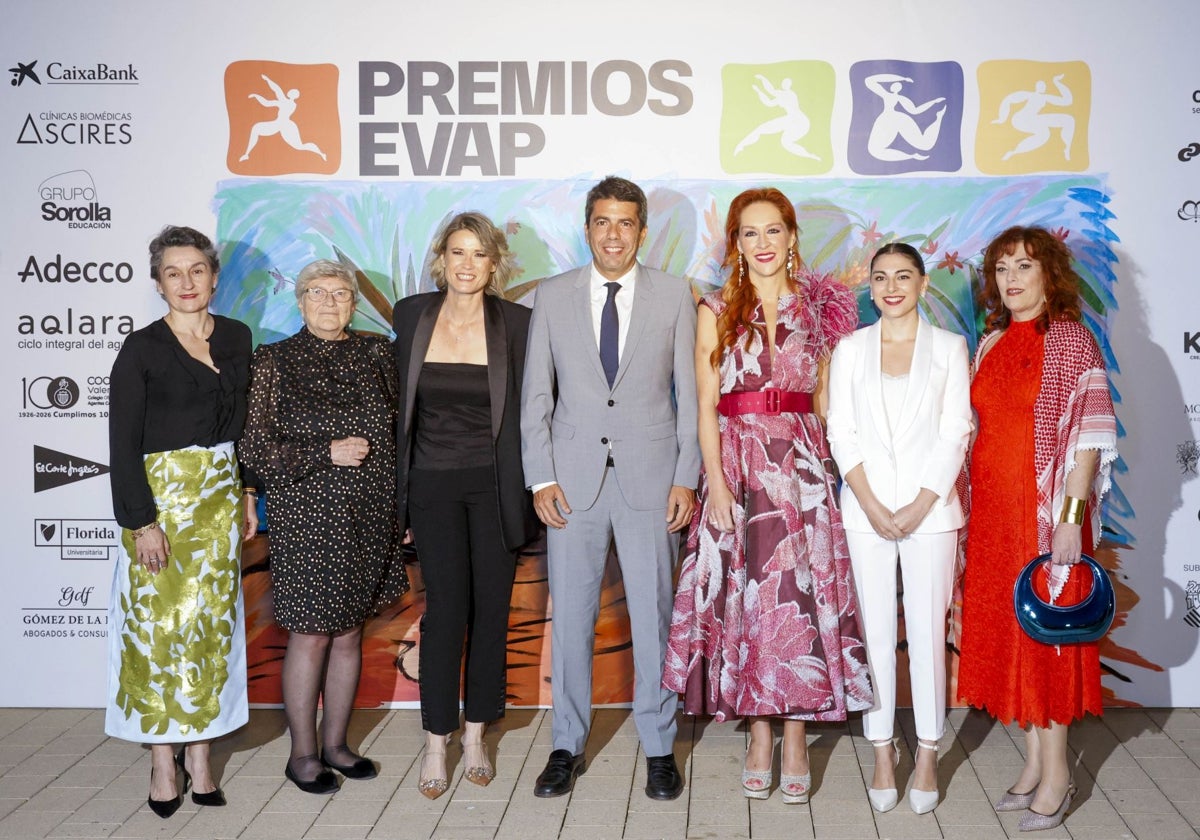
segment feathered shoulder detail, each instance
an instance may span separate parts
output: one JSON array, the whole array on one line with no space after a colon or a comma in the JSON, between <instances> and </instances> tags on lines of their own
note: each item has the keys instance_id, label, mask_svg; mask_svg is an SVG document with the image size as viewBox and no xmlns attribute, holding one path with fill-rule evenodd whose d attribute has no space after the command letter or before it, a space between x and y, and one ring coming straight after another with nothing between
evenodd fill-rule
<instances>
[{"instance_id":1,"label":"feathered shoulder detail","mask_svg":"<svg viewBox=\"0 0 1200 840\"><path fill-rule=\"evenodd\" d=\"M831 275L802 270L794 276L799 288L799 318L801 325L809 331L821 355L829 354L840 340L854 331L858 325L858 307L854 293Z\"/></svg>"}]
</instances>

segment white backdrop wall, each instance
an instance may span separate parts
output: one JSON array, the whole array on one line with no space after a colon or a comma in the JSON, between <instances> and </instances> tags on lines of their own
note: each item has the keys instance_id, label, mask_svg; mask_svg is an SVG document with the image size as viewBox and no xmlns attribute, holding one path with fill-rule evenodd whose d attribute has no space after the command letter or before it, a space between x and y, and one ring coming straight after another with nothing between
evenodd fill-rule
<instances>
[{"instance_id":1,"label":"white backdrop wall","mask_svg":"<svg viewBox=\"0 0 1200 840\"><path fill-rule=\"evenodd\" d=\"M622 6L570 2L326 3L301 0L186 4L43 2L8 7L0 37L0 138L6 199L0 206L0 277L4 290L1 423L8 480L0 557L0 705L101 705L106 651L105 612L117 537L107 485L107 375L124 335L164 312L146 270L146 242L166 222L217 233L224 263L217 308L251 323L258 341L276 340L299 326L287 286L298 269L317 256L349 259L374 281L376 294L355 325L386 333L385 304L428 285L423 269L431 233L449 212L477 208L506 223L527 283L588 258L581 230L583 193L599 177L614 171L644 183L651 197L651 230L643 259L687 276L701 289L719 283L720 228L729 198L749 184L779 185L800 208L805 259L856 286L870 251L883 240L903 237L925 251L939 296L926 315L968 333L976 326L969 284L983 244L1010 223L1043 223L1059 231L1078 255L1089 293L1088 321L1107 347L1122 430L1122 468L1107 511L1108 563L1121 581L1121 620L1104 649L1111 702L1200 706L1200 575L1196 428L1200 420L1200 301L1194 277L1200 222L1200 75L1193 58L1200 6L1187 0L1138 5L1112 0L1011 0L995 11L951 0L843 4L765 0L747 6L678 0Z\"/></svg>"}]
</instances>

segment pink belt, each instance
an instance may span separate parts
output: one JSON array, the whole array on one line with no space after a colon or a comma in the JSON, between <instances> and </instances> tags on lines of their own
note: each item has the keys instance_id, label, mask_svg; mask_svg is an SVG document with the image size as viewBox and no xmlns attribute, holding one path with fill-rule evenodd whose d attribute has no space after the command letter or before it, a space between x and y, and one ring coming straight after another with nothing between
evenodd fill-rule
<instances>
[{"instance_id":1,"label":"pink belt","mask_svg":"<svg viewBox=\"0 0 1200 840\"><path fill-rule=\"evenodd\" d=\"M813 409L812 393L787 391L771 388L759 391L730 393L721 397L717 407L720 414L727 416L750 414L811 413Z\"/></svg>"}]
</instances>

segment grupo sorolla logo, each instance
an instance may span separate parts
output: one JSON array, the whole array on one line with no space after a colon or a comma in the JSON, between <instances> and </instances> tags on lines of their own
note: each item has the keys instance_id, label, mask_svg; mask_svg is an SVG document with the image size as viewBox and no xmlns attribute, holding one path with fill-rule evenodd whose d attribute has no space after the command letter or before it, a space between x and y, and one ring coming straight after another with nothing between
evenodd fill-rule
<instances>
[{"instance_id":1,"label":"grupo sorolla logo","mask_svg":"<svg viewBox=\"0 0 1200 840\"><path fill-rule=\"evenodd\" d=\"M38 187L38 196L41 202L40 210L42 221L63 224L72 229L87 228L111 228L112 208L101 203L93 177L87 170L77 169L57 174L45 179Z\"/></svg>"},{"instance_id":2,"label":"grupo sorolla logo","mask_svg":"<svg viewBox=\"0 0 1200 840\"><path fill-rule=\"evenodd\" d=\"M109 473L109 466L100 463L40 446L34 445L34 493L40 492Z\"/></svg>"},{"instance_id":3,"label":"grupo sorolla logo","mask_svg":"<svg viewBox=\"0 0 1200 840\"><path fill-rule=\"evenodd\" d=\"M106 62L79 64L67 61L54 60L44 63L44 70L38 71L39 58L28 62L18 62L7 70L12 76L10 83L13 87L19 87L27 81L37 85L75 85L102 86L106 85L135 86L140 83L139 70L132 62L111 64Z\"/></svg>"},{"instance_id":4,"label":"grupo sorolla logo","mask_svg":"<svg viewBox=\"0 0 1200 840\"><path fill-rule=\"evenodd\" d=\"M36 409L45 411L69 409L79 401L80 389L75 380L66 376L38 376L31 379L22 377L23 409Z\"/></svg>"}]
</instances>

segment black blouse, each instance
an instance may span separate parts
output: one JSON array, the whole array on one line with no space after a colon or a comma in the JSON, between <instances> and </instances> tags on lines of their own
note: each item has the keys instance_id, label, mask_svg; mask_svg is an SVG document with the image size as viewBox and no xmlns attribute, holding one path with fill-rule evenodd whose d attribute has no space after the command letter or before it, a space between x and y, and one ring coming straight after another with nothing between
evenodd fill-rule
<instances>
[{"instance_id":1,"label":"black blouse","mask_svg":"<svg viewBox=\"0 0 1200 840\"><path fill-rule=\"evenodd\" d=\"M489 466L493 463L493 445L491 431L490 397L487 365L459 363L426 362L422 366L417 388L412 464L413 469L441 470Z\"/></svg>"},{"instance_id":2,"label":"black blouse","mask_svg":"<svg viewBox=\"0 0 1200 840\"><path fill-rule=\"evenodd\" d=\"M240 438L247 414L247 393L252 340L249 329L241 322L214 314L214 329L208 340L211 358L219 373L189 355L162 318L128 336L116 358L110 378L109 429L112 495L115 518L121 527L135 529L156 520L158 511L143 466L143 455L195 446L211 446Z\"/></svg>"}]
</instances>

